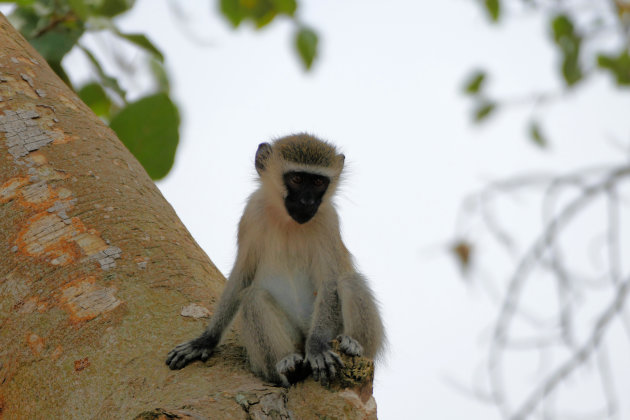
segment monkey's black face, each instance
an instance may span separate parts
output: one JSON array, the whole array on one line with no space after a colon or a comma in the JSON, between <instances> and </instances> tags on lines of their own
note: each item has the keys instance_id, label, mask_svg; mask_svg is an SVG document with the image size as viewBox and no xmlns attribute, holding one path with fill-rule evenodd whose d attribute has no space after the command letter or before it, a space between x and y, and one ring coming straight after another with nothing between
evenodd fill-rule
<instances>
[{"instance_id":1,"label":"monkey's black face","mask_svg":"<svg viewBox=\"0 0 630 420\"><path fill-rule=\"evenodd\" d=\"M298 223L303 224L307 222L314 217L322 201L322 198L328 187L330 182L329 178L321 175L304 172L288 172L284 174L283 179L288 192L285 202L285 206L290 216Z\"/></svg>"}]
</instances>

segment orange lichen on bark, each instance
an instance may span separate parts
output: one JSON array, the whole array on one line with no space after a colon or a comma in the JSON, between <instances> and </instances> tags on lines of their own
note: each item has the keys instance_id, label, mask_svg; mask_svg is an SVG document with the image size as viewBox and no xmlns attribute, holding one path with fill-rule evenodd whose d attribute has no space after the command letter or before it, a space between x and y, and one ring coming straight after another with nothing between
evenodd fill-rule
<instances>
[{"instance_id":1,"label":"orange lichen on bark","mask_svg":"<svg viewBox=\"0 0 630 420\"><path fill-rule=\"evenodd\" d=\"M16 177L10 179L4 183L0 187L0 203L5 203L15 198L20 192L20 188L28 183L29 179L26 177Z\"/></svg>"},{"instance_id":2,"label":"orange lichen on bark","mask_svg":"<svg viewBox=\"0 0 630 420\"><path fill-rule=\"evenodd\" d=\"M111 311L120 305L123 302L116 298L115 293L117 289L114 287L102 287L97 285L94 277L88 276L89 277L80 278L69 283L62 287L60 300L65 310L70 314L70 322L75 323L85 322L95 318L102 313Z\"/></svg>"},{"instance_id":3,"label":"orange lichen on bark","mask_svg":"<svg viewBox=\"0 0 630 420\"><path fill-rule=\"evenodd\" d=\"M44 339L39 336L38 335L33 333L29 333L28 335L27 333L27 342L29 347L34 355L37 356L43 351L44 347Z\"/></svg>"},{"instance_id":4,"label":"orange lichen on bark","mask_svg":"<svg viewBox=\"0 0 630 420\"><path fill-rule=\"evenodd\" d=\"M66 265L78 259L81 255L80 248L73 239L87 230L81 221L77 218L72 218L69 224L56 214L47 212L41 212L30 218L19 233L16 239L16 244L20 252L33 257L42 258L46 261L54 265Z\"/></svg>"},{"instance_id":5,"label":"orange lichen on bark","mask_svg":"<svg viewBox=\"0 0 630 420\"><path fill-rule=\"evenodd\" d=\"M25 300L16 304L14 308L17 312L22 313L31 313L35 311L41 313L47 310L48 306L48 303L39 299L37 296L32 296Z\"/></svg>"},{"instance_id":6,"label":"orange lichen on bark","mask_svg":"<svg viewBox=\"0 0 630 420\"><path fill-rule=\"evenodd\" d=\"M18 197L18 203L24 207L31 208L35 210L47 209L53 206L57 198L58 198L56 193L50 185L43 183L37 183L26 186L21 189L21 193Z\"/></svg>"},{"instance_id":7,"label":"orange lichen on bark","mask_svg":"<svg viewBox=\"0 0 630 420\"><path fill-rule=\"evenodd\" d=\"M90 366L90 363L87 356L85 358L77 360L74 361L74 371L79 372L85 369Z\"/></svg>"},{"instance_id":8,"label":"orange lichen on bark","mask_svg":"<svg viewBox=\"0 0 630 420\"><path fill-rule=\"evenodd\" d=\"M42 152L38 151L34 151L30 153L27 157L30 161L39 166L46 164L48 161L46 157Z\"/></svg>"},{"instance_id":9,"label":"orange lichen on bark","mask_svg":"<svg viewBox=\"0 0 630 420\"><path fill-rule=\"evenodd\" d=\"M77 140L80 138L76 135L71 135L67 134L60 130L52 130L56 132L58 131L60 134L59 136L55 137L52 144L64 144L73 141Z\"/></svg>"},{"instance_id":10,"label":"orange lichen on bark","mask_svg":"<svg viewBox=\"0 0 630 420\"><path fill-rule=\"evenodd\" d=\"M50 356L52 360L56 360L62 355L63 351L63 347L59 345L58 345L51 354Z\"/></svg>"}]
</instances>

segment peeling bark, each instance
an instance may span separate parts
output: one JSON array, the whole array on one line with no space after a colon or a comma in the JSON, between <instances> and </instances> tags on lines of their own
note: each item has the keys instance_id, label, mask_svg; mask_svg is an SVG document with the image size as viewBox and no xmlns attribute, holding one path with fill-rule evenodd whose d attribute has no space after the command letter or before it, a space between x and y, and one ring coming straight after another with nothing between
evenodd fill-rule
<instances>
[{"instance_id":1,"label":"peeling bark","mask_svg":"<svg viewBox=\"0 0 630 420\"><path fill-rule=\"evenodd\" d=\"M376 418L376 408L372 395L373 363L362 358L348 358L340 381L327 389L309 379L287 390L263 383L248 371L244 354L232 332L207 363L195 363L180 371L170 371L164 364L165 355L172 346L195 336L202 330L226 281L192 238L143 169L109 129L54 74L45 62L0 14L0 419L75 418L283 419L348 418L353 419Z\"/></svg>"}]
</instances>

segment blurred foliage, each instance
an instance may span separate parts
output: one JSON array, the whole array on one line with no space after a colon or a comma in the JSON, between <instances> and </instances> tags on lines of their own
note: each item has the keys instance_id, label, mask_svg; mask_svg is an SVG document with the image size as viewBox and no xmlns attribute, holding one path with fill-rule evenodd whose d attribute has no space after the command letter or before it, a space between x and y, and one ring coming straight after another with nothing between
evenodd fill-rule
<instances>
[{"instance_id":1,"label":"blurred foliage","mask_svg":"<svg viewBox=\"0 0 630 420\"><path fill-rule=\"evenodd\" d=\"M166 93L163 92L148 96L129 104L112 118L110 125L120 139L135 156L154 180L164 177L173 165L175 152L178 142L179 113L177 108Z\"/></svg>"},{"instance_id":2,"label":"blurred foliage","mask_svg":"<svg viewBox=\"0 0 630 420\"><path fill-rule=\"evenodd\" d=\"M167 175L173 164L176 150L179 140L179 111L170 97L170 83L162 52L146 35L139 33L126 33L120 30L116 23L116 17L134 8L135 0L24 0L10 1L0 0L0 3L10 3L16 6L8 17L11 22L48 62L51 67L67 85L76 90L83 101L102 119L111 126L123 142L142 164L153 179L160 179ZM294 43L295 50L306 70L310 69L317 56L318 38L316 33L300 24L295 17L297 6L296 0L219 0L219 11L235 29L244 22L252 23L256 29L264 28L277 17L283 16L292 20L296 27ZM81 40L85 33L107 32L117 41L125 42L143 53L149 72L142 71L142 79L151 78L153 88L142 98L130 104L120 75L108 74L102 58L107 52L90 50ZM92 66L93 80L80 87L73 87L62 59L74 48L80 49ZM139 69L127 68L120 63L119 73L134 73Z\"/></svg>"},{"instance_id":3,"label":"blurred foliage","mask_svg":"<svg viewBox=\"0 0 630 420\"><path fill-rule=\"evenodd\" d=\"M489 77L486 71L477 69L470 72L464 84L463 93L472 97L473 121L479 123L484 121L499 108L515 103L532 103L535 109L542 104L563 94L578 88L594 75L603 73L611 76L614 84L620 89L630 84L630 3L626 0L614 0L603 2L569 2L534 0L477 0L485 14L493 24L500 22L509 25L511 15L537 14L546 20L550 40L556 51L557 57L557 71L562 86L560 94L533 95L531 99L514 101L491 98L486 85ZM528 129L530 139L535 146L544 147L550 143L543 134L540 121L530 122ZM602 42L603 35L607 38L608 42ZM532 62L537 66L542 63Z\"/></svg>"},{"instance_id":4,"label":"blurred foliage","mask_svg":"<svg viewBox=\"0 0 630 420\"><path fill-rule=\"evenodd\" d=\"M318 38L316 34L313 30L303 27L298 30L296 37L296 47L304 65L306 69L310 69L315 58L317 53Z\"/></svg>"},{"instance_id":5,"label":"blurred foliage","mask_svg":"<svg viewBox=\"0 0 630 420\"><path fill-rule=\"evenodd\" d=\"M530 123L529 132L530 136L534 143L540 147L543 148L547 146L547 141L542 132L539 124L537 121L533 121Z\"/></svg>"}]
</instances>

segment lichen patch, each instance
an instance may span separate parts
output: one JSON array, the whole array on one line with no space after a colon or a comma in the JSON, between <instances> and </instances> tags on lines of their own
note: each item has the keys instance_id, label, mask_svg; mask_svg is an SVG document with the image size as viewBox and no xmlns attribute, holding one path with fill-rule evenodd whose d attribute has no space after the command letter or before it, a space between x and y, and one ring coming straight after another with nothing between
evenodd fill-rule
<instances>
[{"instance_id":1,"label":"lichen patch","mask_svg":"<svg viewBox=\"0 0 630 420\"><path fill-rule=\"evenodd\" d=\"M206 308L196 303L192 303L182 308L181 315L185 317L200 318L209 318L211 315L210 311Z\"/></svg>"},{"instance_id":2,"label":"lichen patch","mask_svg":"<svg viewBox=\"0 0 630 420\"><path fill-rule=\"evenodd\" d=\"M113 310L123 302L116 298L115 293L117 289L113 286L109 287L103 287L96 284L94 277L89 277L78 279L66 285L62 288L60 299L65 309L70 315L70 319L72 323L85 322L95 318L101 314Z\"/></svg>"},{"instance_id":3,"label":"lichen patch","mask_svg":"<svg viewBox=\"0 0 630 420\"><path fill-rule=\"evenodd\" d=\"M47 159L44 154L39 151L33 151L35 152L31 152L28 156L28 160L30 160L34 165L39 166L43 165L47 163Z\"/></svg>"},{"instance_id":4,"label":"lichen patch","mask_svg":"<svg viewBox=\"0 0 630 420\"><path fill-rule=\"evenodd\" d=\"M40 182L23 187L21 193L25 206L30 207L40 208L42 205L46 206L54 199L56 195L53 190L52 187L44 182Z\"/></svg>"},{"instance_id":5,"label":"lichen patch","mask_svg":"<svg viewBox=\"0 0 630 420\"><path fill-rule=\"evenodd\" d=\"M27 335L27 343L33 354L37 356L43 351L44 347L44 339L37 335L38 334L31 333Z\"/></svg>"},{"instance_id":6,"label":"lichen patch","mask_svg":"<svg viewBox=\"0 0 630 420\"><path fill-rule=\"evenodd\" d=\"M58 345L51 354L50 356L52 360L57 360L63 353L63 347L59 345Z\"/></svg>"},{"instance_id":7,"label":"lichen patch","mask_svg":"<svg viewBox=\"0 0 630 420\"><path fill-rule=\"evenodd\" d=\"M43 212L34 216L26 222L24 227L18 234L16 242L19 251L27 255L38 258L43 259L53 265L65 265L77 260L80 256L80 249L74 241L76 237L87 230L78 218L73 218L69 224L65 223L63 219L56 214L51 214L47 212Z\"/></svg>"},{"instance_id":8,"label":"lichen patch","mask_svg":"<svg viewBox=\"0 0 630 420\"><path fill-rule=\"evenodd\" d=\"M5 133L5 141L9 152L16 160L51 143L59 136L60 133L42 129L36 120L40 118L40 114L36 110L21 109L16 111L10 110L4 110L2 115L0 115L0 132Z\"/></svg>"},{"instance_id":9,"label":"lichen patch","mask_svg":"<svg viewBox=\"0 0 630 420\"><path fill-rule=\"evenodd\" d=\"M75 372L79 372L85 369L90 366L90 363L88 357L85 357L85 358L77 360L74 361L74 368Z\"/></svg>"},{"instance_id":10,"label":"lichen patch","mask_svg":"<svg viewBox=\"0 0 630 420\"><path fill-rule=\"evenodd\" d=\"M13 199L19 194L20 188L29 182L28 178L24 177L16 177L10 179L0 186L0 203L4 203L9 201Z\"/></svg>"},{"instance_id":11,"label":"lichen patch","mask_svg":"<svg viewBox=\"0 0 630 420\"><path fill-rule=\"evenodd\" d=\"M58 121L53 114L52 122L47 109L43 117L36 109L19 109L15 110L0 110L0 133L4 133L4 139L10 154L8 158L27 168L27 176L14 177L0 186L0 204L15 200L21 207L38 212L23 223L18 234L13 252L20 251L24 254L41 259L53 265L65 265L81 260L93 260L98 262L103 270L114 267L122 252L118 247L111 246L102 239L97 231L87 228L78 217L71 217L67 214L73 209L77 201L70 190L50 181L62 181L68 179L69 175L50 166L46 157L39 149L52 143L57 144L75 140L77 136L64 133L61 129L53 127L53 121ZM21 79L34 89L32 75L22 72ZM61 97L61 102L67 101L66 105L72 105L70 99Z\"/></svg>"}]
</instances>

